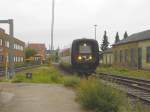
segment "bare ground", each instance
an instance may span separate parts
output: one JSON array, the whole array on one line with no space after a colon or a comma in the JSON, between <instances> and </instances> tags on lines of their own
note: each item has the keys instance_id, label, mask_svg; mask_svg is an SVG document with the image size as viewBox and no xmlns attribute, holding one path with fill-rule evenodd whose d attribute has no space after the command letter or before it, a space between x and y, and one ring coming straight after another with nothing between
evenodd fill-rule
<instances>
[{"instance_id":1,"label":"bare ground","mask_svg":"<svg viewBox=\"0 0 150 112\"><path fill-rule=\"evenodd\" d=\"M0 83L0 112L85 112L75 100L75 94L73 90L65 88L65 87L61 85L49 84L29 84L21 83L17 84L7 83Z\"/></svg>"}]
</instances>

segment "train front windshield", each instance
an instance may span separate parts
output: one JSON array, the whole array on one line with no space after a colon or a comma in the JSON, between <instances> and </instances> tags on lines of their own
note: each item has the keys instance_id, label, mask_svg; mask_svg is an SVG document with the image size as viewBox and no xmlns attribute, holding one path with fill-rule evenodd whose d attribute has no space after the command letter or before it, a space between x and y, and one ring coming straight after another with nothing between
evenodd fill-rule
<instances>
[{"instance_id":1,"label":"train front windshield","mask_svg":"<svg viewBox=\"0 0 150 112\"><path fill-rule=\"evenodd\" d=\"M86 44L82 44L84 45L80 45L79 48L79 53L82 54L88 54L92 53L92 51L91 46L90 46Z\"/></svg>"},{"instance_id":2,"label":"train front windshield","mask_svg":"<svg viewBox=\"0 0 150 112\"><path fill-rule=\"evenodd\" d=\"M80 43L79 46L79 48L77 60L82 62L85 61L92 61L93 60L92 51L92 45L89 43Z\"/></svg>"}]
</instances>

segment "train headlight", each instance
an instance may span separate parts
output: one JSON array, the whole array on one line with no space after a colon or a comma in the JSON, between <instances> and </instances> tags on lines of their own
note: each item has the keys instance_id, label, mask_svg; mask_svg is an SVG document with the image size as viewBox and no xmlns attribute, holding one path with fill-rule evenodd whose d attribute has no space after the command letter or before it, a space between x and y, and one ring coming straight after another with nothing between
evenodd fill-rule
<instances>
[{"instance_id":1,"label":"train headlight","mask_svg":"<svg viewBox=\"0 0 150 112\"><path fill-rule=\"evenodd\" d=\"M78 56L78 60L81 60L83 58L80 56Z\"/></svg>"},{"instance_id":2,"label":"train headlight","mask_svg":"<svg viewBox=\"0 0 150 112\"><path fill-rule=\"evenodd\" d=\"M89 56L89 59L92 60L92 56Z\"/></svg>"},{"instance_id":3,"label":"train headlight","mask_svg":"<svg viewBox=\"0 0 150 112\"><path fill-rule=\"evenodd\" d=\"M86 42L85 44L84 42L83 46L87 46Z\"/></svg>"}]
</instances>

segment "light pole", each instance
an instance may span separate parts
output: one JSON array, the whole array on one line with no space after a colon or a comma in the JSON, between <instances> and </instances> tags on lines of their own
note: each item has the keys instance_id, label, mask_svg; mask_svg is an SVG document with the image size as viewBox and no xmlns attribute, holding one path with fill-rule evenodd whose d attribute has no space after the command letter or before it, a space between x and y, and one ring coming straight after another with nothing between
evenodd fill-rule
<instances>
[{"instance_id":1,"label":"light pole","mask_svg":"<svg viewBox=\"0 0 150 112\"><path fill-rule=\"evenodd\" d=\"M51 50L55 49L54 48L53 42L54 28L54 24L55 10L55 0L52 0L52 15L51 28Z\"/></svg>"},{"instance_id":2,"label":"light pole","mask_svg":"<svg viewBox=\"0 0 150 112\"><path fill-rule=\"evenodd\" d=\"M95 24L94 26L95 30L95 39L96 41L97 34L96 30L97 32L97 26L99 26Z\"/></svg>"}]
</instances>

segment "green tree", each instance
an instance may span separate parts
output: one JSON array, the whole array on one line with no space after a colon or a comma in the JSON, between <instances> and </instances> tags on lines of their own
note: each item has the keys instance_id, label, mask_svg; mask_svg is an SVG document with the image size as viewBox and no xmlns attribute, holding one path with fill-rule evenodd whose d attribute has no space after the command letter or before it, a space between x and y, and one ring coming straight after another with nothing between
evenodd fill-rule
<instances>
[{"instance_id":1,"label":"green tree","mask_svg":"<svg viewBox=\"0 0 150 112\"><path fill-rule=\"evenodd\" d=\"M115 43L119 42L120 41L118 32L117 31L115 39Z\"/></svg>"},{"instance_id":2,"label":"green tree","mask_svg":"<svg viewBox=\"0 0 150 112\"><path fill-rule=\"evenodd\" d=\"M124 34L124 38L125 40L128 36L128 33L126 31Z\"/></svg>"},{"instance_id":3,"label":"green tree","mask_svg":"<svg viewBox=\"0 0 150 112\"><path fill-rule=\"evenodd\" d=\"M101 46L101 50L103 51L107 50L107 49L109 45L107 33L105 30L104 34L103 39Z\"/></svg>"},{"instance_id":4,"label":"green tree","mask_svg":"<svg viewBox=\"0 0 150 112\"><path fill-rule=\"evenodd\" d=\"M29 58L35 55L36 53L37 55L37 51L35 49L27 48L25 50L25 57L28 58Z\"/></svg>"},{"instance_id":5,"label":"green tree","mask_svg":"<svg viewBox=\"0 0 150 112\"><path fill-rule=\"evenodd\" d=\"M59 46L56 50L55 57L55 61L58 62L59 60L59 49L60 51Z\"/></svg>"}]
</instances>

